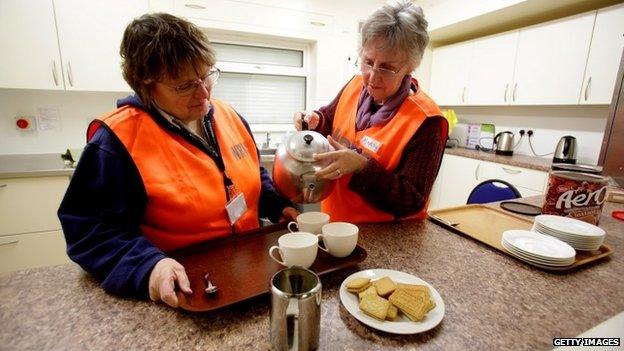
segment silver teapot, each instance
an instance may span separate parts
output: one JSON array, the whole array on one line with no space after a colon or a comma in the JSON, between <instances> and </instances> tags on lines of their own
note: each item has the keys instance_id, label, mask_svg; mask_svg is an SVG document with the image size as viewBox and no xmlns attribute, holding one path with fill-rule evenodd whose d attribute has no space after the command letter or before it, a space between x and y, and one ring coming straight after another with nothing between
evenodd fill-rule
<instances>
[{"instance_id":1,"label":"silver teapot","mask_svg":"<svg viewBox=\"0 0 624 351\"><path fill-rule=\"evenodd\" d=\"M287 134L283 142L276 151L273 169L273 180L279 192L295 203L315 203L320 201L330 194L335 184L335 180L316 178L315 172L327 166L329 162L314 161L313 155L333 150L325 137L318 132L307 130L304 123L304 130Z\"/></svg>"}]
</instances>

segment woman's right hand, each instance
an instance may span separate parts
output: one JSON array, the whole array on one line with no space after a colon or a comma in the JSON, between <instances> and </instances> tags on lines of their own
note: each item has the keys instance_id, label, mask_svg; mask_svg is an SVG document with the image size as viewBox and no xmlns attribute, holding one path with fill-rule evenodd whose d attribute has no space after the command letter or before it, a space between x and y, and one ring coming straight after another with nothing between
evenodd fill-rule
<instances>
[{"instance_id":1,"label":"woman's right hand","mask_svg":"<svg viewBox=\"0 0 624 351\"><path fill-rule=\"evenodd\" d=\"M176 261L170 258L164 258L157 262L152 271L149 278L149 295L151 300L156 301L161 301L172 307L178 307L179 302L175 291L177 286L184 294L192 294L188 277L183 266Z\"/></svg>"},{"instance_id":2,"label":"woman's right hand","mask_svg":"<svg viewBox=\"0 0 624 351\"><path fill-rule=\"evenodd\" d=\"M308 124L308 129L313 130L319 125L320 117L317 113L305 111L295 113L294 119L294 123L296 130L301 131L302 129L302 117Z\"/></svg>"}]
</instances>

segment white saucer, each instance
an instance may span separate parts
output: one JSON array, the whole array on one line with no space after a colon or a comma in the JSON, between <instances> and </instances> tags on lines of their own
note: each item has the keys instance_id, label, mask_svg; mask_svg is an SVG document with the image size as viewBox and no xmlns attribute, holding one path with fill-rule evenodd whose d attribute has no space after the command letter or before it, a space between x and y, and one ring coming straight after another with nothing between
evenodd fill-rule
<instances>
[{"instance_id":1,"label":"white saucer","mask_svg":"<svg viewBox=\"0 0 624 351\"><path fill-rule=\"evenodd\" d=\"M573 247L566 243L554 237L535 232L524 230L508 230L503 233L502 239L508 244L529 255L542 259L550 260L565 261L575 257L576 253Z\"/></svg>"}]
</instances>

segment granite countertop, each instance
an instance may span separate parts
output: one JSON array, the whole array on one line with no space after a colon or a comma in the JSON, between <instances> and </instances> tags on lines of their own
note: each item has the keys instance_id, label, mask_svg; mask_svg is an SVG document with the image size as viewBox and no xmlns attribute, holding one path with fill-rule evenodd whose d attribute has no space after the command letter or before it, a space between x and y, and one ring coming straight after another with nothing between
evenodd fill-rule
<instances>
[{"instance_id":1,"label":"granite countertop","mask_svg":"<svg viewBox=\"0 0 624 351\"><path fill-rule=\"evenodd\" d=\"M493 152L487 152L471 149L454 147L456 148L449 148L445 149L445 154L448 154L487 161L497 163L531 169L535 170L548 172L551 170L552 158L548 158L520 155L516 154L512 156L497 155Z\"/></svg>"},{"instance_id":2,"label":"granite countertop","mask_svg":"<svg viewBox=\"0 0 624 351\"><path fill-rule=\"evenodd\" d=\"M56 176L65 175L70 176L74 169L70 166L66 165L60 153L50 153L48 154L6 154L0 155L0 179L5 178L37 177Z\"/></svg>"},{"instance_id":3,"label":"granite countertop","mask_svg":"<svg viewBox=\"0 0 624 351\"><path fill-rule=\"evenodd\" d=\"M473 240L451 232L429 221L360 225L360 243L368 252L368 258L358 266L331 273L322 277L323 288L320 345L321 350L423 349L432 350L551 350L553 337L573 337L624 310L624 223L610 217L611 211L624 208L623 204L605 203L600 224L607 232L606 242L616 251L612 256L568 273L549 273L533 267ZM160 304L116 297L104 293L95 280L73 264L0 274L0 348L9 350L94 349L157 349L176 350L205 349L269 349L269 297L265 295L214 312L195 314L170 308ZM357 321L339 302L339 286L344 279L359 269L384 268L400 270L417 276L433 285L445 300L446 313L440 325L425 333L413 335L395 335L377 331ZM542 197L533 197L523 201L539 203Z\"/></svg>"}]
</instances>

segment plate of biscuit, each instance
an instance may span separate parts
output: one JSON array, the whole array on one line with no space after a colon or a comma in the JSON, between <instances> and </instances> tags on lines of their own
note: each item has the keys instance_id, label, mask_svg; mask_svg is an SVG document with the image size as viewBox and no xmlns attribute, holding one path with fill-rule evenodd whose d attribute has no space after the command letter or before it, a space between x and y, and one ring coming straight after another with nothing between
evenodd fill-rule
<instances>
[{"instance_id":1,"label":"plate of biscuit","mask_svg":"<svg viewBox=\"0 0 624 351\"><path fill-rule=\"evenodd\" d=\"M423 332L431 329L438 325L443 318L445 311L445 306L441 296L429 283L413 275L399 271L384 269L369 269L352 274L344 280L340 287L340 300L350 314L363 323L376 329L395 334L413 334Z\"/></svg>"}]
</instances>

